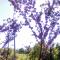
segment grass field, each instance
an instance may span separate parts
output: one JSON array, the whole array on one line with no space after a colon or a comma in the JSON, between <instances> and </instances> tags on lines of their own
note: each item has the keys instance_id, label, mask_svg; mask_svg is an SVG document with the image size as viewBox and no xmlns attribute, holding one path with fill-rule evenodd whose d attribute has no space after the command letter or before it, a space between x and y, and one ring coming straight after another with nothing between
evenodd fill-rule
<instances>
[{"instance_id":1,"label":"grass field","mask_svg":"<svg viewBox=\"0 0 60 60\"><path fill-rule=\"evenodd\" d=\"M30 60L28 54L17 54L17 60ZM32 60L39 60L36 58L34 59Z\"/></svg>"},{"instance_id":2,"label":"grass field","mask_svg":"<svg viewBox=\"0 0 60 60\"><path fill-rule=\"evenodd\" d=\"M29 60L28 55L26 54L17 54L17 60Z\"/></svg>"}]
</instances>

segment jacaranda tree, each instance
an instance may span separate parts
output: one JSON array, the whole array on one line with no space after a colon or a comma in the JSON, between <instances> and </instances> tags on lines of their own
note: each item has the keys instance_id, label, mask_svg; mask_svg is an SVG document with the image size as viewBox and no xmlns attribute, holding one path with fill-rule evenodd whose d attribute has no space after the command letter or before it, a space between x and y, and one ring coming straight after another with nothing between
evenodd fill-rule
<instances>
[{"instance_id":1,"label":"jacaranda tree","mask_svg":"<svg viewBox=\"0 0 60 60\"><path fill-rule=\"evenodd\" d=\"M40 53L39 58L38 60L40 60L40 57L42 60L42 52L41 54L42 48L42 44L44 44L46 40L49 42L46 43L46 47L49 47L50 45L54 40L60 33L60 9L59 8L60 4L60 0L53 0L49 1L51 0L46 0L46 2L42 4L41 3L39 7L38 7L36 2L38 1L36 0L9 0L9 3L10 1L13 7L14 5L15 13L16 11L15 15L18 11L19 15L19 16L23 16L25 22L23 23L21 22L22 25L27 26L25 25L29 26L29 27L33 33L33 37L34 35L35 37L37 40L37 41L41 42L41 49ZM41 2L43 1L38 0Z\"/></svg>"},{"instance_id":2,"label":"jacaranda tree","mask_svg":"<svg viewBox=\"0 0 60 60\"><path fill-rule=\"evenodd\" d=\"M14 37L17 37L13 35L16 35L16 32L20 30L18 29L21 28L20 24L18 24L16 20L8 18L7 21L7 23L5 23L1 26L0 27L1 28L0 31L1 32L7 32L5 41L3 47L5 47L7 43L11 41L12 40L14 40Z\"/></svg>"},{"instance_id":3,"label":"jacaranda tree","mask_svg":"<svg viewBox=\"0 0 60 60\"><path fill-rule=\"evenodd\" d=\"M20 24L18 24L16 20L9 18L6 20L8 22L1 25L3 26L0 26L0 34L2 32L6 33L5 32L7 33L5 38L7 39L4 39L4 43L2 47L3 48L5 48L8 43L8 49L7 54L9 50L9 42L13 40L14 40L14 60L16 60L15 57L16 59L15 48L15 38L17 34L16 34L19 30L21 28ZM7 56L8 58L8 55Z\"/></svg>"}]
</instances>

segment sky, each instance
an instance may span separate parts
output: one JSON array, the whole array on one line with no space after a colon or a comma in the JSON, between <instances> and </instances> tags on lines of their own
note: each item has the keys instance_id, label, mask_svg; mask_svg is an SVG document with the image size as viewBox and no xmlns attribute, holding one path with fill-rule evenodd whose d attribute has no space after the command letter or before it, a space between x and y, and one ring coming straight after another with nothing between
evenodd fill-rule
<instances>
[{"instance_id":1,"label":"sky","mask_svg":"<svg viewBox=\"0 0 60 60\"><path fill-rule=\"evenodd\" d=\"M16 49L22 48L22 47L25 48L25 46L29 46L30 45L32 48L35 44L36 43L36 40L34 36L31 36L32 34L31 30L28 28L28 26L23 26L23 28L20 30L20 32L17 32L17 37L15 39L16 40ZM8 0L0 0L0 25L1 25L6 22L5 21L2 21L8 18L13 18L14 9L13 6L10 6L10 3L8 2ZM37 7L37 11L40 11L40 9L39 9L40 7L39 6L40 6L40 4L44 3L46 0L43 1L43 3L42 0L39 1L39 0L36 1L36 6L35 7ZM0 32L0 42L4 41L6 33L2 33ZM58 37L55 39L54 43L57 43L57 42L60 43L59 39L60 39L60 35L58 35ZM13 41L11 41L9 46L13 48L14 46L13 46L14 45L14 42ZM2 47L2 44L0 45L0 47ZM22 19L22 17L19 18L19 19ZM18 15L18 13L17 14ZM39 3L40 3L40 4ZM38 7L37 6L38 6ZM38 7L39 7L39 8Z\"/></svg>"},{"instance_id":2,"label":"sky","mask_svg":"<svg viewBox=\"0 0 60 60\"><path fill-rule=\"evenodd\" d=\"M36 42L36 40L32 35L31 37L32 32L31 31L28 27L28 26L25 27L24 25L20 32L17 33L18 36L15 38L16 42L16 49L23 48L25 48L25 46L29 46L29 44L32 48ZM0 25L1 25L6 22L2 20L6 20L8 18L13 18L13 15L14 11L13 6L10 6L10 2L9 4L8 0L0 0ZM5 39L5 37L6 33L1 33L0 31L0 42L4 41ZM12 45L14 45L14 41L11 41L9 46L13 48L15 47ZM3 44L1 44L0 46L1 48ZM21 19L22 19L22 17L18 18ZM35 40L35 41L34 42L34 40Z\"/></svg>"}]
</instances>

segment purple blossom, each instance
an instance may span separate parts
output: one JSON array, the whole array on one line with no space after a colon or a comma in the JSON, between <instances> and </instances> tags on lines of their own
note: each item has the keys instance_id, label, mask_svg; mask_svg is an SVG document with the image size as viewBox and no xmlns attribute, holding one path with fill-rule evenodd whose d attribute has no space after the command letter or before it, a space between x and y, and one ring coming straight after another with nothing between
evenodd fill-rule
<instances>
[{"instance_id":1,"label":"purple blossom","mask_svg":"<svg viewBox=\"0 0 60 60\"><path fill-rule=\"evenodd\" d=\"M19 10L20 8L16 10L19 10L21 14L22 13L21 15L24 17L24 19L26 20L25 25L29 25L29 28L31 28L32 31L35 37L39 38L40 40L44 40L45 41L48 35L49 36L48 38L48 42L47 45L50 45L52 42L56 38L59 33L58 32L60 31L57 29L58 28L60 27L60 24L59 23L57 23L58 20L60 20L59 15L60 14L60 11L58 11L56 12L54 11L55 8L54 5L57 5L55 4L55 1L52 1L54 3L50 4L50 1L48 1L48 4L46 4L48 7L46 7L44 8L44 12L41 11L39 12L36 11L35 4L36 4L36 1L35 0L27 0L25 1L25 0L22 1L22 0L20 0L20 2L18 1L20 3L19 5L22 4L23 5L23 3L27 5L24 7L24 11ZM31 19L28 18L32 18L32 20L34 20L36 22L37 31L39 32L39 35L36 34L36 32L33 30L33 27L31 27L29 20L31 20ZM53 37L49 35L52 33L52 31L54 30L56 25L58 25L56 29L53 34L55 35ZM45 23L44 23L44 19L43 20L41 20L41 17L43 14L45 14ZM18 8L18 6L15 0L13 2L14 2L13 6L17 5ZM45 5L45 4L42 4L42 7L41 8L43 7L43 5ZM39 28L39 31L38 31L38 28ZM28 14L30 12L30 14ZM49 24L49 22L51 23ZM39 26L37 27L37 25ZM12 3L11 1L10 1ZM27 23L29 23L27 24ZM22 12L23 12L23 13ZM28 16L28 17L27 17ZM44 23L44 24L43 23ZM59 27L58 26L59 26ZM50 32L50 33L49 33Z\"/></svg>"},{"instance_id":2,"label":"purple blossom","mask_svg":"<svg viewBox=\"0 0 60 60\"><path fill-rule=\"evenodd\" d=\"M4 42L3 47L5 47L7 43L13 40L15 40L13 39L17 36L15 36L17 31L19 31L20 27L21 29L20 24L16 23L18 22L12 19L9 19L12 21L8 22L8 20L6 25L3 24L3 26L0 26L0 32L7 32L5 43Z\"/></svg>"}]
</instances>

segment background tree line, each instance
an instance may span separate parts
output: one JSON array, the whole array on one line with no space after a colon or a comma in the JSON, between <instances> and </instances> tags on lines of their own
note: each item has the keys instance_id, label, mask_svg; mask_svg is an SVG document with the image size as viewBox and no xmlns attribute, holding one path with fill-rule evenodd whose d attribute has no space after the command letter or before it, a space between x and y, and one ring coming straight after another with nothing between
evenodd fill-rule
<instances>
[{"instance_id":1,"label":"background tree line","mask_svg":"<svg viewBox=\"0 0 60 60\"><path fill-rule=\"evenodd\" d=\"M35 46L31 48L29 45L26 49L23 48L19 48L21 49L16 50L16 60L38 60L40 49L41 51L41 47L39 43L35 44ZM45 48L43 45L43 52L42 50L43 60L60 60L60 45L58 44L55 45L57 46L52 46L49 48ZM4 49L0 48L0 60L13 60L14 56L14 50L10 48L9 49L7 48Z\"/></svg>"}]
</instances>

